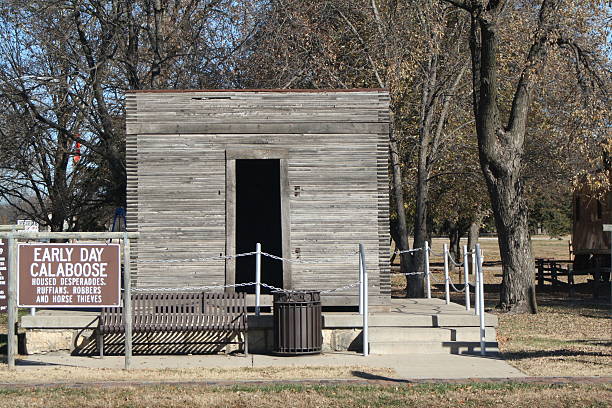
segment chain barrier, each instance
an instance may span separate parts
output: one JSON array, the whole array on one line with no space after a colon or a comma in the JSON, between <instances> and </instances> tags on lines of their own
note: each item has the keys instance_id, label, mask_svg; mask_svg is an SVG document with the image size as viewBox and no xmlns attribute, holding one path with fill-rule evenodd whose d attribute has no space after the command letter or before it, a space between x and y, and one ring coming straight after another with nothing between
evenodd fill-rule
<instances>
[{"instance_id":1,"label":"chain barrier","mask_svg":"<svg viewBox=\"0 0 612 408\"><path fill-rule=\"evenodd\" d=\"M360 282L358 281L335 289L327 290L322 290L321 293L330 293L338 291L340 291L352 288L360 285ZM370 285L368 286L372 286L374 285Z\"/></svg>"},{"instance_id":2,"label":"chain barrier","mask_svg":"<svg viewBox=\"0 0 612 408\"><path fill-rule=\"evenodd\" d=\"M423 271L418 271L416 272L403 272L405 273L399 272L392 272L395 274L408 276L413 275L421 275L426 273Z\"/></svg>"},{"instance_id":3,"label":"chain barrier","mask_svg":"<svg viewBox=\"0 0 612 408\"><path fill-rule=\"evenodd\" d=\"M329 259L310 261L299 259L289 259L274 255L265 252L261 252L261 255L277 260L281 261L285 261L290 263L303 264L324 264L336 262L336 259ZM356 251L349 254L344 255L340 255L339 258L349 258L353 257L360 252Z\"/></svg>"},{"instance_id":4,"label":"chain barrier","mask_svg":"<svg viewBox=\"0 0 612 408\"><path fill-rule=\"evenodd\" d=\"M403 250L398 250L394 252L395 255L399 255L402 254L407 253L411 254L416 252L421 251L424 249L422 248L413 248L415 249Z\"/></svg>"},{"instance_id":5,"label":"chain barrier","mask_svg":"<svg viewBox=\"0 0 612 408\"><path fill-rule=\"evenodd\" d=\"M248 282L244 283L221 285L198 286L192 287L182 287L164 288L166 287L158 288L132 288L131 291L134 292L170 292L193 291L204 291L209 290L242 287L256 285L256 282Z\"/></svg>"},{"instance_id":6,"label":"chain barrier","mask_svg":"<svg viewBox=\"0 0 612 408\"><path fill-rule=\"evenodd\" d=\"M429 275L430 275L430 279L431 279L436 283L441 284L439 283L444 283L444 280L441 281L437 279L436 278L434 274L430 272Z\"/></svg>"},{"instance_id":7,"label":"chain barrier","mask_svg":"<svg viewBox=\"0 0 612 408\"><path fill-rule=\"evenodd\" d=\"M260 285L265 288L269 289L275 292L292 293L299 293L304 291L302 290L292 290L280 288L262 282ZM325 294L334 292L349 289L357 286L361 283L357 281L353 283L340 287L334 289L324 290L320 290L319 293Z\"/></svg>"},{"instance_id":8,"label":"chain barrier","mask_svg":"<svg viewBox=\"0 0 612 408\"><path fill-rule=\"evenodd\" d=\"M450 253L448 254L448 258L451 262L451 263L457 267L459 267L463 266L463 262L459 263L456 262Z\"/></svg>"},{"instance_id":9,"label":"chain barrier","mask_svg":"<svg viewBox=\"0 0 612 408\"><path fill-rule=\"evenodd\" d=\"M198 286L186 287L179 287L167 288L163 287L147 288L132 288L131 292L170 292L193 291L202 291L218 289L233 288L258 285L256 282L248 282L246 283L219 285ZM292 290L280 288L261 282L259 286L272 290L270 291L289 293L296 293L303 292L303 290ZM345 290L356 287L361 283L357 281L347 285L332 289L318 291L321 293L330 293Z\"/></svg>"},{"instance_id":10,"label":"chain barrier","mask_svg":"<svg viewBox=\"0 0 612 408\"><path fill-rule=\"evenodd\" d=\"M132 288L132 292L169 292L192 291L201 291L250 286L256 286L258 282L248 282L246 283L232 284L183 287L175 287L169 288L165 287L145 288ZM256 255L258 251L243 253L232 255L221 255L217 256L183 259L149 260L136 260L135 262L140 264L177 263L197 262L232 259L242 257ZM266 252L258 252L262 255L276 260L299 264L325 264L335 262L337 259L327 259L311 261L296 259L289 259L270 254ZM302 292L298 290L292 290L280 288L261 282L259 286L278 292L293 293ZM319 291L322 293L330 293L349 289L358 286L361 282L355 282L338 288ZM360 253L355 251L345 255L340 255L339 258L350 258Z\"/></svg>"},{"instance_id":11,"label":"chain barrier","mask_svg":"<svg viewBox=\"0 0 612 408\"><path fill-rule=\"evenodd\" d=\"M208 257L197 258L185 259L179 259L157 260L137 260L134 262L141 264L166 263L175 263L198 262L214 260L221 260L234 259L240 257L251 256L256 254L258 252L254 251L250 252L232 255L224 255Z\"/></svg>"},{"instance_id":12,"label":"chain barrier","mask_svg":"<svg viewBox=\"0 0 612 408\"><path fill-rule=\"evenodd\" d=\"M269 289L274 292L292 293L296 293L301 292L303 291L296 290L292 290L280 288L262 282L260 283L261 287L263 287Z\"/></svg>"},{"instance_id":13,"label":"chain barrier","mask_svg":"<svg viewBox=\"0 0 612 408\"><path fill-rule=\"evenodd\" d=\"M467 285L464 284L464 285L463 289L460 290L456 288L456 287L452 281L452 277L451 279L450 275L448 279L450 287L456 292L457 292L461 293L465 291Z\"/></svg>"},{"instance_id":14,"label":"chain barrier","mask_svg":"<svg viewBox=\"0 0 612 408\"><path fill-rule=\"evenodd\" d=\"M439 253L435 252L430 249L429 251L431 255L439 257L443 257L444 255L443 253Z\"/></svg>"}]
</instances>

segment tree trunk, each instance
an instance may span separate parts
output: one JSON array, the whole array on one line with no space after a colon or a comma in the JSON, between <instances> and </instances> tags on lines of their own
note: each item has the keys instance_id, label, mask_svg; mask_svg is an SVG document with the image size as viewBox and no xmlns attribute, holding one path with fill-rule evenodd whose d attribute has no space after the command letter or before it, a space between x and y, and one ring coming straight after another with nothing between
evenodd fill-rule
<instances>
[{"instance_id":1,"label":"tree trunk","mask_svg":"<svg viewBox=\"0 0 612 408\"><path fill-rule=\"evenodd\" d=\"M470 225L468 232L468 239L467 243L468 251L472 252L475 248L475 246L478 242L480 229L480 224L481 226L483 215L479 213ZM475 255L473 254L468 256L468 261L470 262L470 266L467 268L471 268L472 263L472 259Z\"/></svg>"},{"instance_id":2,"label":"tree trunk","mask_svg":"<svg viewBox=\"0 0 612 408\"><path fill-rule=\"evenodd\" d=\"M455 262L460 263L460 247L461 233L460 229L455 227L450 229L449 234L449 254ZM449 262L449 270L454 271L456 267L453 262Z\"/></svg>"},{"instance_id":3,"label":"tree trunk","mask_svg":"<svg viewBox=\"0 0 612 408\"><path fill-rule=\"evenodd\" d=\"M519 313L537 313L537 307L535 295L535 265L531 249L528 226L528 216L527 206L520 190L520 184L512 178L493 179L492 177L487 177L487 181L494 211L502 264L503 274L499 307L504 310Z\"/></svg>"},{"instance_id":4,"label":"tree trunk","mask_svg":"<svg viewBox=\"0 0 612 408\"><path fill-rule=\"evenodd\" d=\"M451 1L469 11L471 15L470 46L472 61L473 105L478 141L480 163L486 182L494 213L503 268L503 278L500 293L499 307L503 310L520 313L537 311L534 280L535 276L535 266L530 244L527 218L528 214L522 186L522 161L533 78L537 76L550 44L549 32L556 26L548 21L560 5L557 1L546 1L542 3L534 39L516 87L507 122L502 121L498 99L499 92L497 55L499 51L498 42L498 24L505 2L468 2Z\"/></svg>"},{"instance_id":5,"label":"tree trunk","mask_svg":"<svg viewBox=\"0 0 612 408\"><path fill-rule=\"evenodd\" d=\"M421 147L419 150L419 161L417 179L416 202L416 206L414 226L414 235L413 248L423 248L428 237L427 222L427 205L429 189L428 188L428 174L426 160L426 148ZM420 298L424 297L424 274L418 274L416 275L409 275L407 281L407 298ZM417 251L412 254L411 259L410 272L420 272L424 271L424 255L423 251Z\"/></svg>"},{"instance_id":6,"label":"tree trunk","mask_svg":"<svg viewBox=\"0 0 612 408\"><path fill-rule=\"evenodd\" d=\"M471 222L468 232L468 242L467 240L468 251L472 251L475 247L476 243L478 243L480 227L482 220L482 216L478 215L475 220Z\"/></svg>"},{"instance_id":7,"label":"tree trunk","mask_svg":"<svg viewBox=\"0 0 612 408\"><path fill-rule=\"evenodd\" d=\"M391 120L390 131L390 154L393 178L392 183L394 202L393 201L397 214L397 230L396 246L398 250L405 250L409 249L408 234L405 212L402 178L399 154L399 147L395 135L394 127ZM400 256L400 272L405 273L409 271L409 263L410 253L405 253Z\"/></svg>"}]
</instances>

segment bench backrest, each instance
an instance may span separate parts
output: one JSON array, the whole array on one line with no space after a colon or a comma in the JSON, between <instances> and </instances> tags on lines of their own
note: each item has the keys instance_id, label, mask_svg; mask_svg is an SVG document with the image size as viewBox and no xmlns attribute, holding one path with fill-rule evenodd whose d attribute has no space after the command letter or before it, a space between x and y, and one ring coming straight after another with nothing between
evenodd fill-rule
<instances>
[{"instance_id":1,"label":"bench backrest","mask_svg":"<svg viewBox=\"0 0 612 408\"><path fill-rule=\"evenodd\" d=\"M131 294L132 304L133 325L135 330L153 324L164 327L168 329L206 324L212 326L230 325L237 330L246 330L246 317L247 311L245 294L236 292L148 292ZM101 309L100 326L113 327L123 326L123 307L108 307Z\"/></svg>"}]
</instances>

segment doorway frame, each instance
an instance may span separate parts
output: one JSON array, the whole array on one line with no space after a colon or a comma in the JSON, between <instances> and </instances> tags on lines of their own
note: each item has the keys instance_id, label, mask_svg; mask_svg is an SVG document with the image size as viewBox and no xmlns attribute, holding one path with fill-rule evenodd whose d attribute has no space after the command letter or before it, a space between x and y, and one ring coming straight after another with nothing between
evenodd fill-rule
<instances>
[{"instance_id":1,"label":"doorway frame","mask_svg":"<svg viewBox=\"0 0 612 408\"><path fill-rule=\"evenodd\" d=\"M262 148L256 145L252 146L244 145L238 148L227 148L225 152L226 158L226 196L226 255L235 254L236 247L235 243L236 235L236 160L263 159L279 160L279 166L281 218L281 229L282 257L289 260L291 256L290 223L290 195L288 172L288 150L280 148ZM236 265L235 258L230 258L225 260L225 285L232 285L236 284ZM292 278L291 263L283 260L283 289L292 289ZM230 287L225 290L231 292L235 291L235 287ZM261 250L266 251L266 247Z\"/></svg>"}]
</instances>

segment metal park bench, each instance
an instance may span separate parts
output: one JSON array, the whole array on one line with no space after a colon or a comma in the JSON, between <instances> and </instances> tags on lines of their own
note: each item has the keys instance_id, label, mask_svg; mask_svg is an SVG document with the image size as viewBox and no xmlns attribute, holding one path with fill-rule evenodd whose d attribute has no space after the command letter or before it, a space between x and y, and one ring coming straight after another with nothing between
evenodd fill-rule
<instances>
[{"instance_id":1,"label":"metal park bench","mask_svg":"<svg viewBox=\"0 0 612 408\"><path fill-rule=\"evenodd\" d=\"M150 293L132 293L132 333L215 332L220 335L218 340L210 343L219 344L241 344L245 355L248 355L247 325L247 310L245 293L176 292ZM125 333L125 327L122 307L108 307L102 309L96 333L97 347L101 358L104 354L104 335Z\"/></svg>"}]
</instances>

